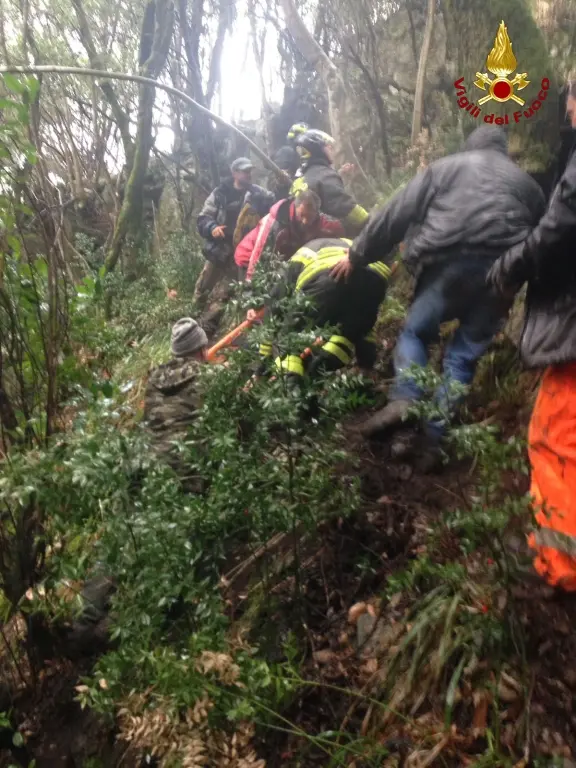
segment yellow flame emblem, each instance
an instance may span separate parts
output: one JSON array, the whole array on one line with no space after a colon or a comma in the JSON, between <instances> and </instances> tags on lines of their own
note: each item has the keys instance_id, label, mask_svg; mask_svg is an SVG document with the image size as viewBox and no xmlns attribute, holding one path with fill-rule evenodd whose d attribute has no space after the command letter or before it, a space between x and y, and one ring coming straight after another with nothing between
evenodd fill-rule
<instances>
[{"instance_id":1,"label":"yellow flame emblem","mask_svg":"<svg viewBox=\"0 0 576 768\"><path fill-rule=\"evenodd\" d=\"M478 101L479 106L492 99L499 102L505 102L511 99L521 105L525 104L524 100L517 96L514 92L515 87L520 90L526 87L531 82L526 79L527 73L518 74L510 81L507 76L514 72L517 66L517 61L512 49L512 45L504 21L501 21L492 49L487 58L486 65L488 70L496 76L493 80L485 73L475 73L478 79L474 82L475 86L483 90L489 87L489 94Z\"/></svg>"}]
</instances>

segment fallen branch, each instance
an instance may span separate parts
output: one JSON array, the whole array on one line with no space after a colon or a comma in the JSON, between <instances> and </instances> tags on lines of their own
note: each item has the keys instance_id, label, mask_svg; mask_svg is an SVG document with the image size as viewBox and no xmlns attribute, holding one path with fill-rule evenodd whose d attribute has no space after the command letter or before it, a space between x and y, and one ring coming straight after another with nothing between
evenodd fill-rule
<instances>
[{"instance_id":1,"label":"fallen branch","mask_svg":"<svg viewBox=\"0 0 576 768\"><path fill-rule=\"evenodd\" d=\"M278 533L253 553L250 557L238 564L226 573L222 580L223 584L228 587L257 560L265 554L271 551L287 537L287 533Z\"/></svg>"},{"instance_id":2,"label":"fallen branch","mask_svg":"<svg viewBox=\"0 0 576 768\"><path fill-rule=\"evenodd\" d=\"M67 74L129 81L149 85L158 88L182 100L208 117L214 122L231 130L247 142L254 153L262 160L265 165L284 181L291 181L290 177L275 164L258 145L245 135L241 130L200 104L180 90L147 77L112 71L107 71L89 68L54 65L40 65L36 66L8 66L0 67L0 74L18 74L33 75L42 73L66 75Z\"/></svg>"}]
</instances>

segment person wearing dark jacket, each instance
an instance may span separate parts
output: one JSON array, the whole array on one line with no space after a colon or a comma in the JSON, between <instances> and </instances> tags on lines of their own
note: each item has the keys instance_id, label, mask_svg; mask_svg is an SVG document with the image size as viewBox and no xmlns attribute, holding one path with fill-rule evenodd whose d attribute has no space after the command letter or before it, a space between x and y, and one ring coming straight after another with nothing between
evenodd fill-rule
<instances>
[{"instance_id":1,"label":"person wearing dark jacket","mask_svg":"<svg viewBox=\"0 0 576 768\"><path fill-rule=\"evenodd\" d=\"M211 292L222 279L232 280L237 276L233 257L235 244L234 237L241 212L247 208L253 209L258 219L266 214L275 200L272 193L252 183L251 176L253 165L248 158L238 158L231 165L232 178L225 180L207 198L197 220L198 231L205 242L203 249L206 264L197 282L194 295L197 309L203 309ZM253 221L246 231L250 230L255 225Z\"/></svg>"},{"instance_id":2,"label":"person wearing dark jacket","mask_svg":"<svg viewBox=\"0 0 576 768\"><path fill-rule=\"evenodd\" d=\"M312 320L316 326L339 326L339 332L328 339L310 357L303 359L299 350L274 360L274 368L285 371L300 380L305 374L315 375L322 371L333 371L351 363L355 355L359 367L369 371L374 365L378 353L374 331L380 305L385 298L390 269L379 261L357 270L348 283L339 283L331 277L331 269L344 255L352 241L342 238L318 238L299 249L290 260L285 278L273 289L265 315L279 314L278 302L291 293L301 293L311 299L311 307L309 311L288 316L284 321L293 330L299 330ZM263 358L269 358L273 352L273 344L261 344L260 353Z\"/></svg>"},{"instance_id":3,"label":"person wearing dark jacket","mask_svg":"<svg viewBox=\"0 0 576 768\"><path fill-rule=\"evenodd\" d=\"M299 136L309 130L309 126L305 123L300 122L291 126L286 137L287 144L281 147L274 155L272 159L279 168L287 173L291 179L295 178L299 170L300 164L300 157L296 149L296 141ZM277 201L287 198L290 192L290 184L281 182L275 177L274 180L274 191Z\"/></svg>"},{"instance_id":4,"label":"person wearing dark jacket","mask_svg":"<svg viewBox=\"0 0 576 768\"><path fill-rule=\"evenodd\" d=\"M335 268L335 276L340 279L392 252L404 240L402 259L416 279L415 295L395 350L395 380L387 407L373 416L361 430L366 437L399 424L422 394L410 371L414 366L425 367L428 362L428 346L439 339L440 326L447 321L459 319L459 326L447 347L444 358L444 374L446 383L436 395L440 413L449 414L460 398L448 396L451 381L468 386L472 381L477 363L502 325L510 306L510 301L494 294L486 285L486 275L493 263L511 246L523 240L543 213L545 202L540 186L526 173L519 169L507 155L507 137L502 128L482 125L469 136L463 151L435 161L413 179L381 210L373 214L363 232L354 242L347 257ZM445 420L439 419L427 425L426 432L435 452L445 429Z\"/></svg>"},{"instance_id":5,"label":"person wearing dark jacket","mask_svg":"<svg viewBox=\"0 0 576 768\"><path fill-rule=\"evenodd\" d=\"M535 553L534 568L550 586L572 592L576 591L576 261L574 257L574 243L576 236L576 154L572 143L572 151L563 174L552 195L544 216L523 241L515 245L496 262L488 274L488 284L502 295L514 295L526 281L528 285L525 325L520 344L520 353L527 368L545 368L529 431L529 455L532 469L531 490L538 529L529 535L528 543ZM568 88L567 109L572 125L576 129L576 82Z\"/></svg>"},{"instance_id":6,"label":"person wearing dark jacket","mask_svg":"<svg viewBox=\"0 0 576 768\"><path fill-rule=\"evenodd\" d=\"M345 189L341 176L333 167L333 153L334 139L322 131L312 129L302 134L297 138L297 150L302 160L301 175L295 179L291 189L292 196L307 189L314 191L320 199L322 212L342 222L348 236L353 237L359 233L368 219L368 212L354 200Z\"/></svg>"}]
</instances>

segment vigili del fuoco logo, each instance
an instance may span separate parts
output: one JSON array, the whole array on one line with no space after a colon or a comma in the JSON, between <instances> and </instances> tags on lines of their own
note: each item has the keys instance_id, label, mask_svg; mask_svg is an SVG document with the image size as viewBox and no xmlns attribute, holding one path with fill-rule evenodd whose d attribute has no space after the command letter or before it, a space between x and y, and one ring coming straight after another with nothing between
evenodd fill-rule
<instances>
[{"instance_id":1,"label":"vigili del fuoco logo","mask_svg":"<svg viewBox=\"0 0 576 768\"><path fill-rule=\"evenodd\" d=\"M492 78L486 73L476 72L475 87L484 91L488 88L488 94L479 99L476 103L465 95L467 91L462 77L454 82L458 106L468 112L476 120L482 113L481 106L491 101L503 103L511 100L524 108L527 102L514 91L521 91L531 83L527 78L527 72L515 75L512 80L507 77L517 70L517 61L512 49L512 45L504 21L501 21L493 46L486 60L486 68L496 77ZM541 88L536 99L531 102L527 109L515 111L512 116L517 124L523 117L529 119L540 109L550 87L550 82L548 78L544 78L541 82ZM483 122L501 125L509 124L509 115L497 116L493 113L484 115Z\"/></svg>"}]
</instances>

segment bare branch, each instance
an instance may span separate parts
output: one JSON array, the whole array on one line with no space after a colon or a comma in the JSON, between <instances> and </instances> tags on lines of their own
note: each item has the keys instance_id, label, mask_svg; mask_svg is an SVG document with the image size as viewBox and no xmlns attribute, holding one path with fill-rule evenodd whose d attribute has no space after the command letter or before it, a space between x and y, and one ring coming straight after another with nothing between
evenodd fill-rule
<instances>
[{"instance_id":1,"label":"bare branch","mask_svg":"<svg viewBox=\"0 0 576 768\"><path fill-rule=\"evenodd\" d=\"M238 128L200 104L183 92L171 86L146 77L118 72L84 68L53 65L39 65L37 66L10 66L0 67L0 74L58 74L63 75L68 74L129 81L153 86L175 96L204 114L214 122L232 131L245 141L264 164L284 181L290 178L255 143Z\"/></svg>"},{"instance_id":2,"label":"bare branch","mask_svg":"<svg viewBox=\"0 0 576 768\"><path fill-rule=\"evenodd\" d=\"M112 110L113 115L120 131L127 164L131 166L133 157L134 147L129 128L130 124L129 118L120 105L117 95L110 83L104 82L99 85ZM80 36L87 53L92 69L103 69L102 59L97 52L85 11L82 4L82 0L72 0L78 20Z\"/></svg>"}]
</instances>

